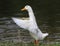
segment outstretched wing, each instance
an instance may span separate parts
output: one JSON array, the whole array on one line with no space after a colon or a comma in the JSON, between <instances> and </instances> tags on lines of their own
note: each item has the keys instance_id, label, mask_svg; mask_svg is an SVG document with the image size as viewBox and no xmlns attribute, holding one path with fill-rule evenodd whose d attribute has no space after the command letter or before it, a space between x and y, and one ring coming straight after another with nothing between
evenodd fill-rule
<instances>
[{"instance_id":1,"label":"outstretched wing","mask_svg":"<svg viewBox=\"0 0 60 46\"><path fill-rule=\"evenodd\" d=\"M28 29L29 25L29 20L19 19L21 18L13 18L15 17L12 18L15 23L22 28L27 29Z\"/></svg>"}]
</instances>

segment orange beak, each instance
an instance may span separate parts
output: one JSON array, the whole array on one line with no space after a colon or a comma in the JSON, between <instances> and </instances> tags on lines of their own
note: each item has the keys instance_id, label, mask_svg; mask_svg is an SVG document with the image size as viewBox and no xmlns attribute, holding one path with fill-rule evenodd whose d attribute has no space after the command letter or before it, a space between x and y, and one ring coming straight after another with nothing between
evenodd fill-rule
<instances>
[{"instance_id":1,"label":"orange beak","mask_svg":"<svg viewBox=\"0 0 60 46\"><path fill-rule=\"evenodd\" d=\"M25 7L20 10L23 11L27 9Z\"/></svg>"}]
</instances>

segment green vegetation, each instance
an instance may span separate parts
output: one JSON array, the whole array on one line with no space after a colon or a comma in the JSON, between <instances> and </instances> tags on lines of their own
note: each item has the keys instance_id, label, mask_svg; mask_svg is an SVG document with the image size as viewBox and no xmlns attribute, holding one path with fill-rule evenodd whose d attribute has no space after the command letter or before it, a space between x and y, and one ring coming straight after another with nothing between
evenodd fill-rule
<instances>
[{"instance_id":1,"label":"green vegetation","mask_svg":"<svg viewBox=\"0 0 60 46\"><path fill-rule=\"evenodd\" d=\"M8 42L0 42L0 46L34 46L34 44L32 43L20 43ZM41 46L60 46L60 44L58 43L48 44L50 43L46 44L41 43L41 44L38 45Z\"/></svg>"}]
</instances>

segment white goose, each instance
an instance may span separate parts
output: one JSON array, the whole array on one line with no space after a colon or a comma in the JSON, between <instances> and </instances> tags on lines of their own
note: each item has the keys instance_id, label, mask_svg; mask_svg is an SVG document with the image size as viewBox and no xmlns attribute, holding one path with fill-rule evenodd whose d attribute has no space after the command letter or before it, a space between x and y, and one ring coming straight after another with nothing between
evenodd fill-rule
<instances>
[{"instance_id":1,"label":"white goose","mask_svg":"<svg viewBox=\"0 0 60 46\"><path fill-rule=\"evenodd\" d=\"M28 5L26 5L22 10L21 8L22 11L27 10L29 15L29 19L27 19L15 18L14 17L12 18L15 23L22 28L27 29L30 33L30 34L35 40L35 44L37 45L38 44L38 40L43 40L47 35L48 37L48 33L42 33L40 29L38 28L34 14L32 8Z\"/></svg>"}]
</instances>

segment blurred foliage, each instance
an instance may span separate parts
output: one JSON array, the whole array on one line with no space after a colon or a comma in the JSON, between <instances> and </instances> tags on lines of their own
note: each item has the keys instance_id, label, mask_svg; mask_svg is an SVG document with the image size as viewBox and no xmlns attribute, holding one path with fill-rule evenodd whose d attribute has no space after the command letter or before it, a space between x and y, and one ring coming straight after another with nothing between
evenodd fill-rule
<instances>
[{"instance_id":1,"label":"blurred foliage","mask_svg":"<svg viewBox=\"0 0 60 46\"><path fill-rule=\"evenodd\" d=\"M0 46L34 46L34 43L25 43L19 42L21 43L15 43L12 41L7 41L1 42L0 40ZM43 44L45 43L39 43L39 46L60 46L60 44L58 43L51 43L53 44L50 43L46 44L48 43Z\"/></svg>"}]
</instances>

